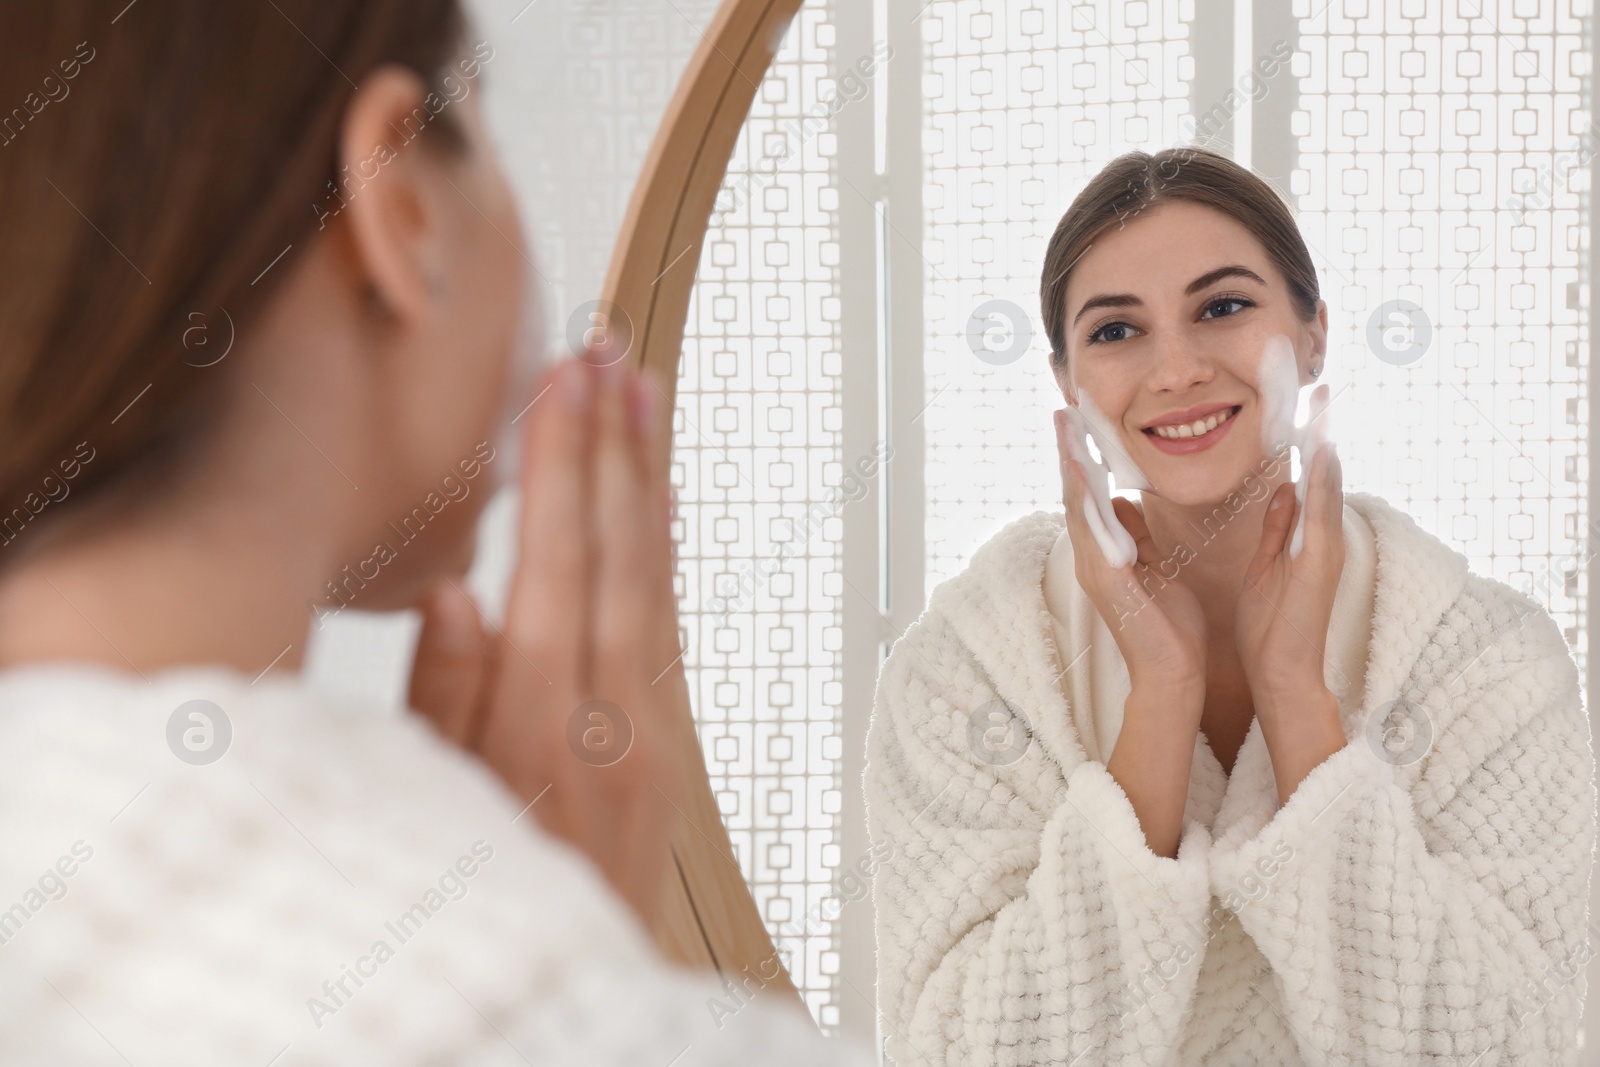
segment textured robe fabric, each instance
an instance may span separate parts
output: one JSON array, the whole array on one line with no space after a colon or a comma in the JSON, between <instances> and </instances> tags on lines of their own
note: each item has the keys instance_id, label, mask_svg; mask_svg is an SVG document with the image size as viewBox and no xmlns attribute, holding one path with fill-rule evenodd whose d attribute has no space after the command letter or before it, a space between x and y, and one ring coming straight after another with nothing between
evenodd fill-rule
<instances>
[{"instance_id":1,"label":"textured robe fabric","mask_svg":"<svg viewBox=\"0 0 1600 1067\"><path fill-rule=\"evenodd\" d=\"M1528 596L1468 570L1466 559L1374 495L1345 493L1346 557L1328 637L1326 681L1338 700L1347 745L1311 771L1281 808L1259 721L1253 723L1229 776L1200 736L1176 859L1151 852L1129 800L1105 768L1127 691L1126 668L1105 625L1074 579L1062 513L1041 511L1011 523L974 554L966 570L935 589L923 614L893 646L879 679L867 744L865 783L870 838L886 859L874 879L879 1013L894 1064L1327 1064L1573 1064L1589 954L1588 898L1597 827L1594 758L1574 661L1553 619Z\"/></svg>"},{"instance_id":2,"label":"textured robe fabric","mask_svg":"<svg viewBox=\"0 0 1600 1067\"><path fill-rule=\"evenodd\" d=\"M477 761L445 742L418 716L327 701L293 677L267 676L254 683L221 667L176 668L140 676L99 666L61 663L14 667L0 673L0 1065L334 1065L664 1067L870 1063L865 1051L822 1039L800 1007L763 992L760 972L722 982L663 963L641 926L582 853L542 830L533 814ZM232 733L215 762L193 765L176 754L220 745L223 719ZM209 700L212 736L182 706Z\"/></svg>"}]
</instances>

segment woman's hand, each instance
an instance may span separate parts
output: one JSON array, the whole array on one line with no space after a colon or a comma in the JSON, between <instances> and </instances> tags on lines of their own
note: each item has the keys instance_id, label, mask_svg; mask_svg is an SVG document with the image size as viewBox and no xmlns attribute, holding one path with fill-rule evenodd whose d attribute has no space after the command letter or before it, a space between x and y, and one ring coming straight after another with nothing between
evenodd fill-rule
<instances>
[{"instance_id":1,"label":"woman's hand","mask_svg":"<svg viewBox=\"0 0 1600 1067\"><path fill-rule=\"evenodd\" d=\"M1319 448L1311 458L1304 506L1297 503L1293 482L1280 484L1269 503L1258 552L1247 573L1236 613L1237 647L1274 771L1280 806L1285 805L1306 776L1347 744L1338 703L1324 681L1324 653L1332 607L1344 561L1342 468L1332 444ZM1305 511L1302 551L1292 560L1288 548L1299 511ZM1314 412L1326 406L1326 392L1312 401Z\"/></svg>"},{"instance_id":2,"label":"woman's hand","mask_svg":"<svg viewBox=\"0 0 1600 1067\"><path fill-rule=\"evenodd\" d=\"M1150 693L1198 695L1198 702L1190 701L1196 724L1203 703L1207 656L1205 615L1194 593L1181 582L1160 573L1161 555L1138 509L1127 499L1114 498L1111 507L1136 544L1137 560L1126 567L1112 567L1090 529L1085 514L1089 488L1086 471L1071 456L1065 442L1066 425L1060 412L1055 417L1067 527L1072 541L1077 581L1105 620L1121 652L1135 690Z\"/></svg>"},{"instance_id":3,"label":"woman's hand","mask_svg":"<svg viewBox=\"0 0 1600 1067\"><path fill-rule=\"evenodd\" d=\"M1246 573L1236 614L1236 647L1264 730L1281 709L1307 705L1325 693L1324 653L1333 603L1344 560L1342 466L1331 444L1318 449L1310 459L1304 505L1297 502L1292 481L1278 486L1269 503L1258 550ZM1291 559L1288 547L1298 514L1304 510L1303 547L1298 557ZM1320 417L1327 404L1327 388L1323 385L1313 394L1312 417Z\"/></svg>"},{"instance_id":4,"label":"woman's hand","mask_svg":"<svg viewBox=\"0 0 1600 1067\"><path fill-rule=\"evenodd\" d=\"M1112 568L1085 518L1089 487L1086 472L1067 447L1064 413L1056 413L1056 426L1068 530L1072 541L1077 581L1108 625L1128 667L1131 685L1117 739L1104 765L1129 800L1152 853L1173 859L1178 849L1194 751L1206 696L1206 629L1203 611L1192 589L1160 573L1161 556L1140 513L1132 503L1119 497L1111 502L1115 515L1135 541L1136 562Z\"/></svg>"},{"instance_id":5,"label":"woman's hand","mask_svg":"<svg viewBox=\"0 0 1600 1067\"><path fill-rule=\"evenodd\" d=\"M478 755L526 802L544 827L584 851L646 925L652 926L671 863L670 847L686 782L669 688L656 684L679 659L670 528L671 496L665 470L650 455L656 391L645 379L616 365L600 368L569 359L546 372L526 430L518 555L503 632L486 633L477 608L454 581L444 580L429 592L410 690L410 703L430 718L443 735Z\"/></svg>"}]
</instances>

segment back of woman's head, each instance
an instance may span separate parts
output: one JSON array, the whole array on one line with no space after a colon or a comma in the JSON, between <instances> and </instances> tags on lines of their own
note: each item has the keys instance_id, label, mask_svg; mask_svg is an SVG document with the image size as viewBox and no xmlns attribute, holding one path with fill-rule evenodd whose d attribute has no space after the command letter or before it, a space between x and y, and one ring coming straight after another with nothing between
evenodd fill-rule
<instances>
[{"instance_id":1,"label":"back of woman's head","mask_svg":"<svg viewBox=\"0 0 1600 1067\"><path fill-rule=\"evenodd\" d=\"M1270 184L1233 160L1204 148L1189 146L1164 149L1154 154L1129 152L1109 162L1079 193L1060 220L1048 244L1041 277L1041 308L1055 370L1063 369L1067 361L1065 310L1067 283L1073 267L1100 235L1110 228L1124 226L1140 214L1177 199L1209 206L1235 219L1255 236L1284 278L1299 319L1307 323L1315 316L1319 289L1312 259L1285 200Z\"/></svg>"},{"instance_id":2,"label":"back of woman's head","mask_svg":"<svg viewBox=\"0 0 1600 1067\"><path fill-rule=\"evenodd\" d=\"M73 497L137 471L155 470L196 440L230 362L217 359L321 226L337 190L340 122L355 88L374 68L393 63L412 68L430 86L456 56L466 27L457 0L271 0L243 3L191 0L116 0L112 3L9 4L0 16L0 280L0 524L43 491L85 441L95 460L74 470ZM458 149L460 132L441 114L429 124L428 150Z\"/></svg>"}]
</instances>

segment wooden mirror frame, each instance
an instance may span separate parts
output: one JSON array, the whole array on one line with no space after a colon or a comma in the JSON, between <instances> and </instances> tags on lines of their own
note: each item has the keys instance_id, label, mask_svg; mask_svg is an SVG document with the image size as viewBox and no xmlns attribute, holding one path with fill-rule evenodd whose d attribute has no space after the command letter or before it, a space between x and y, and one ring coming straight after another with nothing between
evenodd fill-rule
<instances>
[{"instance_id":1,"label":"wooden mirror frame","mask_svg":"<svg viewBox=\"0 0 1600 1067\"><path fill-rule=\"evenodd\" d=\"M663 411L675 410L677 380L687 313L712 209L756 93L803 0L724 0L674 91L635 185L603 286L599 323L621 344L628 344L626 359L653 379L665 398ZM670 686L690 789L673 847L678 877L670 881L652 934L666 956L692 966L710 967L748 989L785 995L805 1007L778 955L739 866L709 780L680 657L662 681ZM658 423L657 457L670 466L674 420L663 417Z\"/></svg>"}]
</instances>

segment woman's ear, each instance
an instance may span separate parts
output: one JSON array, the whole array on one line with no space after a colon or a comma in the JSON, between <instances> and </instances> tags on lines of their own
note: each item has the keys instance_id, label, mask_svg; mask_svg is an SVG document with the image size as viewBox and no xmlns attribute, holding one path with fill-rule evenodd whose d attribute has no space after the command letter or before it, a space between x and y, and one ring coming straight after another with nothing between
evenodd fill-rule
<instances>
[{"instance_id":1,"label":"woman's ear","mask_svg":"<svg viewBox=\"0 0 1600 1067\"><path fill-rule=\"evenodd\" d=\"M1306 383L1312 380L1309 375L1309 367L1326 367L1328 314L1325 300L1319 299L1315 316L1305 326L1311 341L1311 350L1309 354L1308 369L1304 378Z\"/></svg>"},{"instance_id":2,"label":"woman's ear","mask_svg":"<svg viewBox=\"0 0 1600 1067\"><path fill-rule=\"evenodd\" d=\"M442 140L442 132L427 129L437 118L423 104L428 90L418 74L393 63L373 71L358 88L347 107L339 140L338 211L346 219L356 285L373 294L387 313L412 322L424 317L436 296L445 270L442 221L436 198L440 187L431 172L438 160L423 140L430 135Z\"/></svg>"},{"instance_id":3,"label":"woman's ear","mask_svg":"<svg viewBox=\"0 0 1600 1067\"><path fill-rule=\"evenodd\" d=\"M1063 362L1056 364L1053 368L1054 375L1060 389L1067 403L1074 407L1078 406L1078 398L1067 365Z\"/></svg>"}]
</instances>

